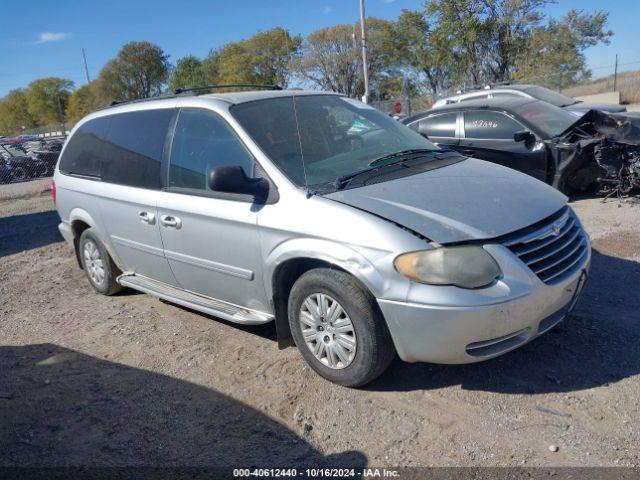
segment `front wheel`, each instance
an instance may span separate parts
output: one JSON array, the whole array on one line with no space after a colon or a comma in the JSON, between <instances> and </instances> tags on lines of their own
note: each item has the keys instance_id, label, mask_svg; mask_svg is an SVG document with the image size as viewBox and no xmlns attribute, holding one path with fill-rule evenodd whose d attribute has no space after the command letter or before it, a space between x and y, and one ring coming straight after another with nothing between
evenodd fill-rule
<instances>
[{"instance_id":1,"label":"front wheel","mask_svg":"<svg viewBox=\"0 0 640 480\"><path fill-rule=\"evenodd\" d=\"M288 304L289 323L294 340L305 360L318 374L335 383L351 387L361 386L373 380L387 368L395 353L392 341L385 322L372 295L352 276L342 271L320 268L305 273L296 282L291 291Z\"/></svg>"}]
</instances>

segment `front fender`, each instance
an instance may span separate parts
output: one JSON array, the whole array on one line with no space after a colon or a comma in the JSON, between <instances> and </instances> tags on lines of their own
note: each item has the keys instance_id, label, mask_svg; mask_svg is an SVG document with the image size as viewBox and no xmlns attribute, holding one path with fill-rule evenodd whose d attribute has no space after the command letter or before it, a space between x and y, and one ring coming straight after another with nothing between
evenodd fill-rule
<instances>
[{"instance_id":1,"label":"front fender","mask_svg":"<svg viewBox=\"0 0 640 480\"><path fill-rule=\"evenodd\" d=\"M265 257L264 282L268 297L273 297L273 284L272 280L278 267L289 260L301 258L319 260L335 265L351 274L365 285L374 296L380 297L388 286L388 282L372 262L354 248L346 245L326 240L303 238L299 238L286 241L280 244Z\"/></svg>"}]
</instances>

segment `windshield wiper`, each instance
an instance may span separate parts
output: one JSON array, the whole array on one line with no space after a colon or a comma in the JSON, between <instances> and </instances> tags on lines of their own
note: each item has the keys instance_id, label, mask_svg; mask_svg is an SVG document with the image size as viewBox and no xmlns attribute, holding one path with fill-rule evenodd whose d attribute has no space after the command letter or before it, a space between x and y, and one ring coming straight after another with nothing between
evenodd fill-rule
<instances>
[{"instance_id":1,"label":"windshield wiper","mask_svg":"<svg viewBox=\"0 0 640 480\"><path fill-rule=\"evenodd\" d=\"M440 149L436 150L432 149L408 149L383 156L375 159L368 164L368 167L348 174L338 177L334 183L336 189L343 189L348 183L352 179L368 172L375 171L382 167L386 167L400 163L404 163L405 159L399 158L395 161L381 165L382 162L397 157L401 157L415 153L425 153L436 154L449 152L452 150Z\"/></svg>"},{"instance_id":2,"label":"windshield wiper","mask_svg":"<svg viewBox=\"0 0 640 480\"><path fill-rule=\"evenodd\" d=\"M439 150L427 149L407 149L382 156L371 161L368 165L370 167L377 165L389 159L390 159L416 153L435 152L439 152ZM398 162L393 162L386 165L391 165Z\"/></svg>"}]
</instances>

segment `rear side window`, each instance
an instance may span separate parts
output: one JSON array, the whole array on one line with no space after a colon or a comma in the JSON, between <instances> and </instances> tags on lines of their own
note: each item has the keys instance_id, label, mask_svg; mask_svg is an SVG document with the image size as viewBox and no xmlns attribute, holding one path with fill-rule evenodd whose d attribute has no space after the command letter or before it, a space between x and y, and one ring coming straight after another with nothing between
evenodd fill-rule
<instances>
[{"instance_id":1,"label":"rear side window","mask_svg":"<svg viewBox=\"0 0 640 480\"><path fill-rule=\"evenodd\" d=\"M169 186L173 187L200 190L208 190L208 175L215 167L224 165L241 166L249 177L253 176L253 159L232 130L225 121L210 111L199 109L183 109L180 113L176 126L171 154L169 177Z\"/></svg>"},{"instance_id":2,"label":"rear side window","mask_svg":"<svg viewBox=\"0 0 640 480\"><path fill-rule=\"evenodd\" d=\"M513 136L515 132L525 129L522 125L502 113L489 111L468 111L464 113L464 119L465 137L477 139L496 139L513 140Z\"/></svg>"},{"instance_id":3,"label":"rear side window","mask_svg":"<svg viewBox=\"0 0 640 480\"><path fill-rule=\"evenodd\" d=\"M149 189L159 189L161 184L161 167L162 155L169 124L174 113L173 109L157 109L123 113L109 116L109 126L102 170L102 180L106 182Z\"/></svg>"},{"instance_id":4,"label":"rear side window","mask_svg":"<svg viewBox=\"0 0 640 480\"><path fill-rule=\"evenodd\" d=\"M448 137L453 138L455 137L457 113L449 113L436 115L423 119L418 122L418 132L429 137Z\"/></svg>"},{"instance_id":5,"label":"rear side window","mask_svg":"<svg viewBox=\"0 0 640 480\"><path fill-rule=\"evenodd\" d=\"M101 166L104 156L109 117L100 117L86 122L80 126L69 140L61 159L59 168L62 173L96 177L100 177L101 173Z\"/></svg>"}]
</instances>

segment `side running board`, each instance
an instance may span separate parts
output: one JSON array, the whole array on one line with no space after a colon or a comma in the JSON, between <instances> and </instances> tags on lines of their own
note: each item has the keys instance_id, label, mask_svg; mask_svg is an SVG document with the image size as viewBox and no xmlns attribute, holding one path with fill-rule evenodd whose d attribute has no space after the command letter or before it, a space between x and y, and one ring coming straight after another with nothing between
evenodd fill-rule
<instances>
[{"instance_id":1,"label":"side running board","mask_svg":"<svg viewBox=\"0 0 640 480\"><path fill-rule=\"evenodd\" d=\"M249 309L191 292L142 276L129 273L125 273L116 278L119 284L183 306L236 323L254 325L266 323L273 320L274 316L270 314Z\"/></svg>"}]
</instances>

